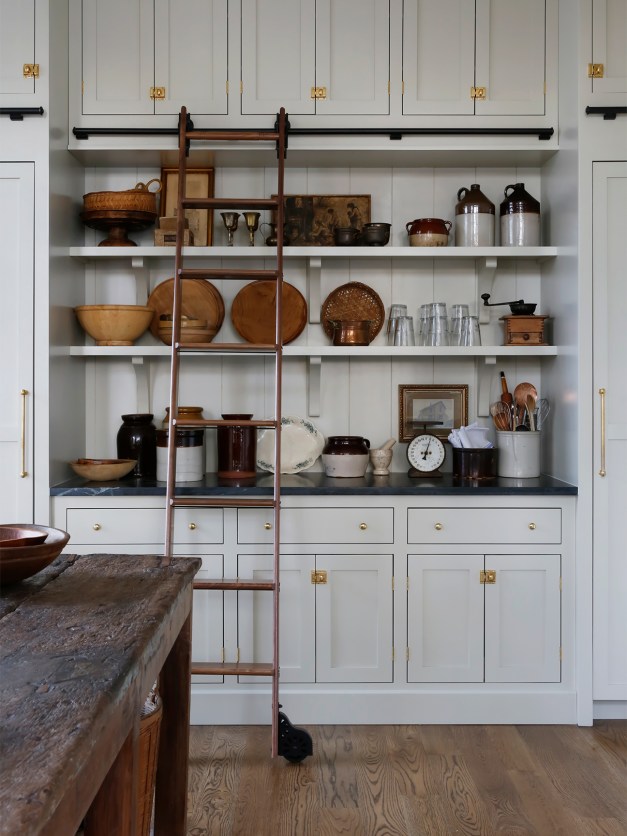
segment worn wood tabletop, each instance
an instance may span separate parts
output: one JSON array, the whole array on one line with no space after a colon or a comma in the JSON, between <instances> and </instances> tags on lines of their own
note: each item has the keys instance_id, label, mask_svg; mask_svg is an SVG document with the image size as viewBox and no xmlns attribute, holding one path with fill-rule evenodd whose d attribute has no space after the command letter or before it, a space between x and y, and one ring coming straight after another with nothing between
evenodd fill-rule
<instances>
[{"instance_id":1,"label":"worn wood tabletop","mask_svg":"<svg viewBox=\"0 0 627 836\"><path fill-rule=\"evenodd\" d=\"M184 827L186 775L175 775L177 799L162 797L172 786L174 772L186 771L189 710L189 654L191 639L192 581L202 562L197 558L177 558L166 568L158 555L61 555L45 572L0 592L0 833L24 836L41 833L73 835L96 798L101 795L107 811L89 825L91 833L133 832L134 809L120 813L111 794L123 790L123 782L110 779L124 746L132 753L125 762L126 776L136 782L136 745L141 707L152 685L162 670L163 721L157 788L155 832L173 836ZM115 830L123 819L126 830ZM102 794L109 781L109 794Z\"/></svg>"}]
</instances>

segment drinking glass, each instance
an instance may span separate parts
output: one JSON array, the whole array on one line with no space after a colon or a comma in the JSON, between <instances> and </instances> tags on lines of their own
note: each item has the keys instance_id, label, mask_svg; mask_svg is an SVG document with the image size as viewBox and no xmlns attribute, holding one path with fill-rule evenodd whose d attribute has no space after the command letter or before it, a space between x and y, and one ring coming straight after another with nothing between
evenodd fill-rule
<instances>
[{"instance_id":1,"label":"drinking glass","mask_svg":"<svg viewBox=\"0 0 627 836\"><path fill-rule=\"evenodd\" d=\"M466 304L455 304L451 306L450 325L450 344L456 346L461 345L461 326L463 317L469 315L469 306Z\"/></svg>"},{"instance_id":2,"label":"drinking glass","mask_svg":"<svg viewBox=\"0 0 627 836\"><path fill-rule=\"evenodd\" d=\"M477 316L464 316L462 320L461 329L461 340L460 345L467 346L481 346L481 339L479 323Z\"/></svg>"},{"instance_id":3,"label":"drinking glass","mask_svg":"<svg viewBox=\"0 0 627 836\"><path fill-rule=\"evenodd\" d=\"M439 316L430 316L429 321L426 345L431 346L449 346L448 320L446 316Z\"/></svg>"},{"instance_id":4,"label":"drinking glass","mask_svg":"<svg viewBox=\"0 0 627 836\"><path fill-rule=\"evenodd\" d=\"M415 339L413 323L413 317L409 316L402 316L396 318L395 328L393 336L393 344L396 346L411 346L415 345Z\"/></svg>"},{"instance_id":5,"label":"drinking glass","mask_svg":"<svg viewBox=\"0 0 627 836\"><path fill-rule=\"evenodd\" d=\"M419 312L417 340L417 345L423 346L427 345L429 319L431 315L431 302L420 306Z\"/></svg>"},{"instance_id":6,"label":"drinking glass","mask_svg":"<svg viewBox=\"0 0 627 836\"><path fill-rule=\"evenodd\" d=\"M387 338L387 345L394 345L394 335L398 317L407 316L407 305L403 304L391 304L386 334Z\"/></svg>"}]
</instances>

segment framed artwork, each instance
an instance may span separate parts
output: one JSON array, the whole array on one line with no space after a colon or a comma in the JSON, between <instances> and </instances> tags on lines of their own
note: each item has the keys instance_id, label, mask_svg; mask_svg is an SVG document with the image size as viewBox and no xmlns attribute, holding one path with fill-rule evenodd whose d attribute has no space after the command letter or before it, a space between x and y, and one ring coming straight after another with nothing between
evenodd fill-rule
<instances>
[{"instance_id":1,"label":"framed artwork","mask_svg":"<svg viewBox=\"0 0 627 836\"><path fill-rule=\"evenodd\" d=\"M425 429L445 442L451 430L466 424L468 420L468 385L410 385L401 384L399 388L399 441L408 442Z\"/></svg>"},{"instance_id":2,"label":"framed artwork","mask_svg":"<svg viewBox=\"0 0 627 836\"><path fill-rule=\"evenodd\" d=\"M193 246L210 246L212 242L213 220L213 211L204 209L188 209L185 213L189 223L189 227L193 234ZM186 174L186 197L213 197L214 189L214 168L188 168ZM162 186L161 193L160 216L165 217L175 217L178 188L178 168L161 168L161 180Z\"/></svg>"},{"instance_id":3,"label":"framed artwork","mask_svg":"<svg viewBox=\"0 0 627 836\"><path fill-rule=\"evenodd\" d=\"M352 227L360 230L364 223L370 223L371 203L371 195L284 195L285 244L292 246L334 246L334 227ZM276 222L276 213L272 220Z\"/></svg>"}]
</instances>

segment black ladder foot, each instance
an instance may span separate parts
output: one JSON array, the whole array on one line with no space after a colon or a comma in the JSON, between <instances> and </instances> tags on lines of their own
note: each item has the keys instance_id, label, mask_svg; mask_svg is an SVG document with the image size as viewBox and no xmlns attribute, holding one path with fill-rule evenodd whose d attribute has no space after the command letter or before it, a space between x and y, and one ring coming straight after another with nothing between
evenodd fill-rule
<instances>
[{"instance_id":1,"label":"black ladder foot","mask_svg":"<svg viewBox=\"0 0 627 836\"><path fill-rule=\"evenodd\" d=\"M283 712L279 711L278 715L279 719L279 727L278 754L290 762L295 763L301 762L306 757L313 754L313 748L312 739L310 735L305 729L293 726L287 717Z\"/></svg>"}]
</instances>

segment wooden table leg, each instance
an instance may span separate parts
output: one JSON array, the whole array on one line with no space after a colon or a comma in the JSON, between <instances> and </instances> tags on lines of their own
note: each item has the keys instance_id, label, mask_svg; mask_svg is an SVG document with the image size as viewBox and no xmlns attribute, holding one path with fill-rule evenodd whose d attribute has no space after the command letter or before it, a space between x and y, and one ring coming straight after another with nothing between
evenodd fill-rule
<instances>
[{"instance_id":1,"label":"wooden table leg","mask_svg":"<svg viewBox=\"0 0 627 836\"><path fill-rule=\"evenodd\" d=\"M85 819L85 836L111 836L111 834L128 834L128 836L135 836L137 812L136 806L137 784L139 717L133 726L92 803Z\"/></svg>"},{"instance_id":2,"label":"wooden table leg","mask_svg":"<svg viewBox=\"0 0 627 836\"><path fill-rule=\"evenodd\" d=\"M156 781L155 818L155 836L185 836L187 828L187 791L189 748L189 733L191 690L191 615L183 626L162 669L159 682L159 689L163 704L163 710Z\"/></svg>"}]
</instances>

